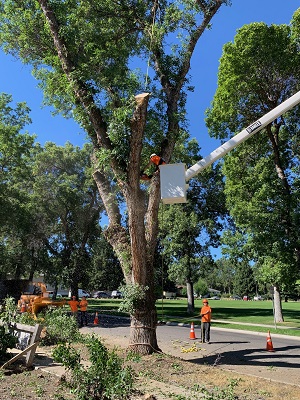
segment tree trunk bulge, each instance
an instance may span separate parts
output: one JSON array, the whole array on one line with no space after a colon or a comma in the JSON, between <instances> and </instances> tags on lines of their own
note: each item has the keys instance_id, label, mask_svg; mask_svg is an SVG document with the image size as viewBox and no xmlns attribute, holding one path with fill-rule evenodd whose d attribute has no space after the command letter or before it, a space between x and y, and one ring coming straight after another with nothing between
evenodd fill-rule
<instances>
[{"instance_id":1,"label":"tree trunk bulge","mask_svg":"<svg viewBox=\"0 0 300 400\"><path fill-rule=\"evenodd\" d=\"M148 310L142 311L136 311L131 317L130 335L129 346L130 350L137 353L145 355L150 354L154 352L160 352L157 341L156 332L157 317L156 308Z\"/></svg>"}]
</instances>

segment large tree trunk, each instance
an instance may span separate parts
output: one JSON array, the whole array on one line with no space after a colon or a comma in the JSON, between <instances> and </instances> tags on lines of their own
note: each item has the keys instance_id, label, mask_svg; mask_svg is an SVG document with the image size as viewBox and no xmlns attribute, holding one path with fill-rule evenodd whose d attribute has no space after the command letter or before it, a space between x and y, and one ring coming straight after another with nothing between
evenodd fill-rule
<instances>
[{"instance_id":1,"label":"large tree trunk","mask_svg":"<svg viewBox=\"0 0 300 400\"><path fill-rule=\"evenodd\" d=\"M280 293L277 287L275 285L274 288L274 299L273 297L274 305L274 322L279 323L284 322L284 320L282 312L282 307Z\"/></svg>"},{"instance_id":2,"label":"large tree trunk","mask_svg":"<svg viewBox=\"0 0 300 400\"><path fill-rule=\"evenodd\" d=\"M147 291L146 299L143 303L139 305L131 317L130 336L129 345L131 350L138 353L143 354L150 354L154 352L160 351L158 346L156 334L157 318L157 314L155 306L155 300L150 292L151 291Z\"/></svg>"},{"instance_id":3,"label":"large tree trunk","mask_svg":"<svg viewBox=\"0 0 300 400\"><path fill-rule=\"evenodd\" d=\"M131 323L130 346L132 350L146 355L159 350L156 335L157 315L155 306L154 287L154 256L158 226L159 190L159 176L152 179L149 198L140 187L140 160L144 130L145 126L149 94L144 93L136 96L136 104L131 123L131 149L128 166L127 179L118 182L126 201L128 220L128 231L121 223L121 216L114 191L104 174L98 170L94 173L94 177L109 218L109 225L105 233L108 240L114 249L120 261L124 275L127 284L133 284L138 285L145 290L145 299L134 302L134 310L131 316Z\"/></svg>"},{"instance_id":4,"label":"large tree trunk","mask_svg":"<svg viewBox=\"0 0 300 400\"><path fill-rule=\"evenodd\" d=\"M187 280L186 282L187 294L187 302L188 300L187 310L188 314L193 314L194 312L194 298L193 287L193 283L191 280Z\"/></svg>"},{"instance_id":5,"label":"large tree trunk","mask_svg":"<svg viewBox=\"0 0 300 400\"><path fill-rule=\"evenodd\" d=\"M132 129L131 148L137 150L132 152L131 165L137 165L136 169L128 172L129 180L128 190L124 191L125 196L128 209L128 222L130 238L132 275L131 282L145 288L145 299L136 302L134 311L131 316L130 345L131 350L143 354L150 354L155 351L159 351L156 334L157 314L155 305L154 284L154 256L158 226L159 190L159 179L154 179L153 184L155 189L150 192L147 207L145 193L141 190L139 180L139 168L140 162L139 158L142 144L142 139L146 121L147 106L149 94L142 94L136 97L137 106L132 119ZM152 219L145 219L146 211L151 213Z\"/></svg>"}]
</instances>

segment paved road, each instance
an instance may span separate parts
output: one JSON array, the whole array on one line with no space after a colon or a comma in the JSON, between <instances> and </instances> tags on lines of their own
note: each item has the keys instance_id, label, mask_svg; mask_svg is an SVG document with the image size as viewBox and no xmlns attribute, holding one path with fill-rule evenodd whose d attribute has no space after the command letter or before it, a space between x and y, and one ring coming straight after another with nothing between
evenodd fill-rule
<instances>
[{"instance_id":1,"label":"paved road","mask_svg":"<svg viewBox=\"0 0 300 400\"><path fill-rule=\"evenodd\" d=\"M203 344L197 339L200 335L200 328L195 327L196 340L190 340L190 327L182 325L162 325L157 327L158 344L163 352L179 357L194 363L214 365L225 369L289 384L300 386L300 339L276 334L272 334L273 353L266 350L267 333L256 333L212 327L211 332L211 344ZM89 332L93 331L103 337L108 337L117 343L129 341L130 328L128 319L122 319L116 318L112 319L102 316L99 320L100 326L91 326L83 329ZM192 348L196 350L185 352Z\"/></svg>"}]
</instances>

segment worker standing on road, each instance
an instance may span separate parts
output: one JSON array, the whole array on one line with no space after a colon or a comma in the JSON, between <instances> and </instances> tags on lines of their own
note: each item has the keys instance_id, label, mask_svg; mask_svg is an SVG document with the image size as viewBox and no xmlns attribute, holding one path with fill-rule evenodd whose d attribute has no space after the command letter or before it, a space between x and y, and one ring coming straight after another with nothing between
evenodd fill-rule
<instances>
[{"instance_id":1,"label":"worker standing on road","mask_svg":"<svg viewBox=\"0 0 300 400\"><path fill-rule=\"evenodd\" d=\"M74 317L76 317L77 320L78 309L79 305L79 301L77 300L76 296L72 296L72 299L69 301L68 302L69 305L72 313Z\"/></svg>"},{"instance_id":2,"label":"worker standing on road","mask_svg":"<svg viewBox=\"0 0 300 400\"><path fill-rule=\"evenodd\" d=\"M80 311L80 327L86 326L88 325L87 316L87 311L88 301L87 301L85 296L84 295L79 303Z\"/></svg>"},{"instance_id":3,"label":"worker standing on road","mask_svg":"<svg viewBox=\"0 0 300 400\"><path fill-rule=\"evenodd\" d=\"M210 306L208 305L208 301L207 299L203 299L203 306L200 311L201 323L201 341L209 344L210 342L210 334L211 318L212 310Z\"/></svg>"}]
</instances>

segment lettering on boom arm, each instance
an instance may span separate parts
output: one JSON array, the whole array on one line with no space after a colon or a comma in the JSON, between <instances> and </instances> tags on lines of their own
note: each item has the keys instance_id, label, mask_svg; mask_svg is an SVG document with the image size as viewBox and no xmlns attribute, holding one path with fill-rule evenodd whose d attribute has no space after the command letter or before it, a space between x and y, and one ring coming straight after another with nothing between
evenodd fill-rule
<instances>
[{"instance_id":1,"label":"lettering on boom arm","mask_svg":"<svg viewBox=\"0 0 300 400\"><path fill-rule=\"evenodd\" d=\"M258 120L257 121L247 127L246 130L249 134L251 133L257 129L261 126L261 122Z\"/></svg>"}]
</instances>

